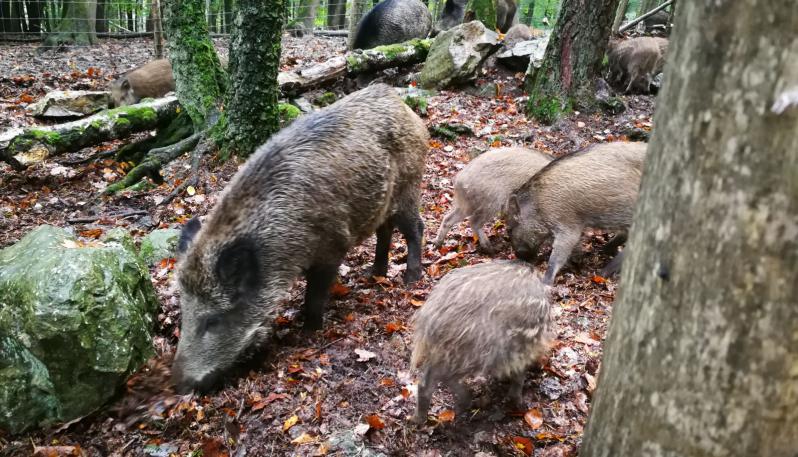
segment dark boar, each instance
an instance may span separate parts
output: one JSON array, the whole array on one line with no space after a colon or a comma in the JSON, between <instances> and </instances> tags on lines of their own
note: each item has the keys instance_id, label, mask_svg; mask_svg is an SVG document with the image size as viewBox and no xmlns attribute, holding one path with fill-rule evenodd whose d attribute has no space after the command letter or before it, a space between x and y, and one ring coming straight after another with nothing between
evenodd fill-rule
<instances>
[{"instance_id":1,"label":"dark boar","mask_svg":"<svg viewBox=\"0 0 798 457\"><path fill-rule=\"evenodd\" d=\"M425 38L431 30L432 24L432 17L425 4L418 0L384 0L372 8L359 22L355 36L351 46L352 49L369 49L377 46L398 43L417 38Z\"/></svg>"},{"instance_id":2,"label":"dark boar","mask_svg":"<svg viewBox=\"0 0 798 457\"><path fill-rule=\"evenodd\" d=\"M478 236L480 248L487 253L492 252L491 242L483 229L484 224L490 221L500 213L506 213L507 202L511 194L530 179L533 175L551 161L551 158L537 151L521 148L500 148L486 152L473 160L456 175L454 182L453 208L445 216L439 229L435 242L438 247L442 246L446 235L453 226L467 217L471 223L472 229Z\"/></svg>"},{"instance_id":3,"label":"dark boar","mask_svg":"<svg viewBox=\"0 0 798 457\"><path fill-rule=\"evenodd\" d=\"M577 244L585 227L626 230L631 223L634 206L637 198L646 148L646 143L622 143L618 142L598 145L554 160L534 176L509 198L507 223L512 245L518 258L531 261L536 257L541 243L553 234L552 251L544 278L545 284L551 284Z\"/></svg>"},{"instance_id":4,"label":"dark boar","mask_svg":"<svg viewBox=\"0 0 798 457\"><path fill-rule=\"evenodd\" d=\"M418 406L413 420L417 423L425 423L432 395L439 381L443 381L455 394L458 413L462 413L470 405L470 395L463 383L464 378L471 376L483 376L510 380L509 397L514 406L521 406L525 370L535 363L546 350L555 335L553 319L547 289L527 263L515 261L498 261L456 269L450 272L434 287L427 301L414 318L414 346L411 364L422 372L418 388Z\"/></svg>"},{"instance_id":5,"label":"dark boar","mask_svg":"<svg viewBox=\"0 0 798 457\"><path fill-rule=\"evenodd\" d=\"M406 284L421 278L421 247L423 223L418 213L421 181L428 139L425 125L389 86L378 84L356 92L317 112L300 117L260 147L233 179L203 225L192 221L179 243L186 251L180 254L177 278L181 296L181 333L173 369L174 380L180 391L211 388L248 348L259 345L270 332L269 326L295 279L303 273L307 280L304 305L305 330L321 329L324 308L339 266L348 250L376 231L377 241L374 274L386 275L390 239L395 226L407 240Z\"/></svg>"},{"instance_id":6,"label":"dark boar","mask_svg":"<svg viewBox=\"0 0 798 457\"><path fill-rule=\"evenodd\" d=\"M653 76L663 70L668 44L668 40L664 38L648 37L641 37L620 41L614 41L609 44L608 58L610 71L608 79L612 84L625 84L625 92L630 92L633 88L642 84L645 92L649 91Z\"/></svg>"},{"instance_id":7,"label":"dark boar","mask_svg":"<svg viewBox=\"0 0 798 457\"><path fill-rule=\"evenodd\" d=\"M167 93L175 90L175 83L170 62L165 59L158 59L130 71L111 83L110 88L112 101L116 107L138 103L142 98L155 98L162 97Z\"/></svg>"},{"instance_id":8,"label":"dark boar","mask_svg":"<svg viewBox=\"0 0 798 457\"><path fill-rule=\"evenodd\" d=\"M667 33L670 29L670 13L663 10L661 10L656 13L643 20L646 32L651 33L657 31Z\"/></svg>"},{"instance_id":9,"label":"dark boar","mask_svg":"<svg viewBox=\"0 0 798 457\"><path fill-rule=\"evenodd\" d=\"M438 22L435 28L436 33L447 30L464 22L466 9L468 0L446 0ZM497 19L496 23L497 27L502 33L506 33L513 26L517 7L515 0L498 0L496 3L496 9ZM468 22L474 18L469 18Z\"/></svg>"}]
</instances>

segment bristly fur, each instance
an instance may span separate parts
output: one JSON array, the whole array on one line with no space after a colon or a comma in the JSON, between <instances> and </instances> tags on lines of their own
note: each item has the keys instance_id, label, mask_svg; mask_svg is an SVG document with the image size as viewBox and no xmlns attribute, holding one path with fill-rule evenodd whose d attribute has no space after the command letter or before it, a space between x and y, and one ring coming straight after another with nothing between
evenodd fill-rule
<instances>
[{"instance_id":1,"label":"bristly fur","mask_svg":"<svg viewBox=\"0 0 798 457\"><path fill-rule=\"evenodd\" d=\"M610 83L624 82L627 93L641 82L645 84L644 92L648 92L653 76L662 71L668 46L668 39L656 37L638 37L620 41L612 41L609 46L608 57L610 72L608 79Z\"/></svg>"},{"instance_id":2,"label":"bristly fur","mask_svg":"<svg viewBox=\"0 0 798 457\"><path fill-rule=\"evenodd\" d=\"M522 186L510 199L508 222L508 229L513 247L518 257L533 261L541 243L553 233L554 238L552 252L544 282L551 284L557 272L564 264L573 249L578 243L583 229L589 227L601 229L625 231L631 223L634 207L638 194L647 144L643 143L628 143L619 142L599 145L562 157L551 162Z\"/></svg>"},{"instance_id":3,"label":"bristly fur","mask_svg":"<svg viewBox=\"0 0 798 457\"><path fill-rule=\"evenodd\" d=\"M382 0L363 16L358 24L354 39L351 44L351 49L369 49L382 45L401 43L416 38L426 38L432 27L432 16L426 5L419 0Z\"/></svg>"},{"instance_id":4,"label":"bristly fur","mask_svg":"<svg viewBox=\"0 0 798 457\"><path fill-rule=\"evenodd\" d=\"M411 362L413 367L434 366L449 376L457 378L482 375L503 379L519 376L545 352L555 333L548 291L528 264L520 261L497 261L452 270L434 287L426 302L414 317L414 348Z\"/></svg>"},{"instance_id":5,"label":"bristly fur","mask_svg":"<svg viewBox=\"0 0 798 457\"><path fill-rule=\"evenodd\" d=\"M115 107L138 103L143 98L157 98L162 97L168 93L175 90L175 83L170 62L166 59L157 59L132 70L128 72L110 84L111 97Z\"/></svg>"},{"instance_id":6,"label":"bristly fur","mask_svg":"<svg viewBox=\"0 0 798 457\"><path fill-rule=\"evenodd\" d=\"M455 177L452 209L444 216L435 241L436 245L441 246L452 226L468 217L472 228L479 238L480 248L488 252L492 250L487 234L483 231L483 225L489 222L500 213L506 213L506 207L509 196L553 159L549 156L534 150L516 147L492 149L479 156L466 165Z\"/></svg>"},{"instance_id":7,"label":"bristly fur","mask_svg":"<svg viewBox=\"0 0 798 457\"><path fill-rule=\"evenodd\" d=\"M395 224L406 237L413 236L419 252L423 224L418 213L421 180L428 141L426 126L403 102L391 87L379 83L345 97L329 107L299 118L260 147L233 179L179 261L178 276L181 292L182 326L176 361L178 382L196 383L204 372L219 372L232 365L245 349L267 335L280 303L286 296L295 278L306 272L308 280L305 316L308 325L308 298L323 303L338 266L348 250L381 228L388 238ZM408 271L421 269L419 258L414 266L408 259ZM248 249L228 249L247 240ZM322 309L313 308L319 325ZM258 277L252 279L250 269L256 269ZM212 342L209 327L218 335Z\"/></svg>"}]
</instances>

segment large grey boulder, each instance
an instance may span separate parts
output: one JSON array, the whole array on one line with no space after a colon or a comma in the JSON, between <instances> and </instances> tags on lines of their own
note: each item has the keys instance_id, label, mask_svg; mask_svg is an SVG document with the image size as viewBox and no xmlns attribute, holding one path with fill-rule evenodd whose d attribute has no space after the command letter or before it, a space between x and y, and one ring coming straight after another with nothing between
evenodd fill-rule
<instances>
[{"instance_id":1,"label":"large grey boulder","mask_svg":"<svg viewBox=\"0 0 798 457\"><path fill-rule=\"evenodd\" d=\"M550 37L550 31L536 38L513 43L506 43L504 47L500 52L495 55L498 63L512 70L521 71L526 71L530 65L530 61L534 67L540 66Z\"/></svg>"},{"instance_id":2,"label":"large grey boulder","mask_svg":"<svg viewBox=\"0 0 798 457\"><path fill-rule=\"evenodd\" d=\"M110 101L110 93L106 91L53 91L48 93L42 98L33 104L28 106L26 109L30 115L38 117L51 118L79 117L89 115L104 109L108 108Z\"/></svg>"},{"instance_id":3,"label":"large grey boulder","mask_svg":"<svg viewBox=\"0 0 798 457\"><path fill-rule=\"evenodd\" d=\"M140 247L140 255L145 262L149 265L154 265L166 258L172 258L176 256L177 245L180 234L180 230L174 229L156 229L149 233L142 239Z\"/></svg>"},{"instance_id":4,"label":"large grey boulder","mask_svg":"<svg viewBox=\"0 0 798 457\"><path fill-rule=\"evenodd\" d=\"M437 36L431 47L420 76L421 86L425 88L441 88L474 80L477 76L477 72L484 60L500 46L498 34L488 29L479 21L473 21L453 27Z\"/></svg>"},{"instance_id":5,"label":"large grey boulder","mask_svg":"<svg viewBox=\"0 0 798 457\"><path fill-rule=\"evenodd\" d=\"M32 427L72 420L93 411L107 401L124 382L128 375L139 367L153 354L152 343L154 317L158 306L147 267L136 252L133 240L123 230L109 232L103 240L84 244L62 229L50 226L42 226L34 230L13 246L0 250L0 427L16 433Z\"/></svg>"}]
</instances>

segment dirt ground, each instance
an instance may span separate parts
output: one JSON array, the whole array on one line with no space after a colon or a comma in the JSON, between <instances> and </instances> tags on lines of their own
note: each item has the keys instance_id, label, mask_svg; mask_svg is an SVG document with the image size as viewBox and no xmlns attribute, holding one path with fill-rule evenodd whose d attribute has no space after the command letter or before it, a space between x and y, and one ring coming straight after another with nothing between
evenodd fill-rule
<instances>
[{"instance_id":1,"label":"dirt ground","mask_svg":"<svg viewBox=\"0 0 798 457\"><path fill-rule=\"evenodd\" d=\"M179 332L179 299L171 285L174 263L165 261L151 270L161 304L155 343L158 356L129 380L124 392L104 409L65 426L18 436L0 435L0 455L31 455L35 446L59 446L93 456L377 455L457 456L476 455L560 457L576 455L590 406L617 279L594 276L610 260L598 251L613 234L586 232L580 256L560 273L553 294L559 337L540 368L528 372L524 389L525 411L507 410L502 402L503 387L478 379L471 384L487 407L472 410L466 417L453 417L451 396L442 388L435 396L430 414L438 418L423 427L413 427L407 419L414 409L417 374L410 370L411 317L440 277L453 268L492 260L476 251L475 239L467 223L456 226L440 250L430 244L451 201L452 178L470 158L490 147L526 145L558 157L596 142L625 140L650 130L653 100L646 96L626 96L627 111L617 116L575 114L551 127L526 120L523 113L522 75L492 69L477 82L478 89L443 91L429 99L428 126L444 123L466 124L475 132L452 141L437 137L431 141L424 179L422 216L425 222L424 279L408 290L401 281L406 249L400 236L395 234L388 278L369 278L367 271L373 259L374 239L352 250L341 269L342 275L325 318L325 330L310 338L301 334L303 283L299 280L275 325L274 339L251 368L215 394L206 396L175 396L167 386L168 366ZM206 214L241 163L207 158L196 194L179 197L166 206L157 205L185 177L189 167L186 157L172 163L164 170L166 183L151 190L101 197L100 191L125 173L112 159L78 163L100 151L117 148L125 142L119 141L54 158L18 174L0 163L0 247L9 246L40 223L64 226L87 238L115 227L125 227L138 238L155 228L178 227L191 216ZM94 47L41 56L29 45L0 44L0 129L33 124L22 108L49 90L103 88L117 74L151 58L151 44L146 40L107 40ZM304 66L344 51L343 39L306 38L286 40L282 67ZM500 220L489 231L502 259L513 257ZM339 92L350 91L356 83L348 81L333 88ZM374 353L363 361L356 349ZM220 40L216 47L224 53L226 44ZM337 449L329 441L344 441Z\"/></svg>"}]
</instances>

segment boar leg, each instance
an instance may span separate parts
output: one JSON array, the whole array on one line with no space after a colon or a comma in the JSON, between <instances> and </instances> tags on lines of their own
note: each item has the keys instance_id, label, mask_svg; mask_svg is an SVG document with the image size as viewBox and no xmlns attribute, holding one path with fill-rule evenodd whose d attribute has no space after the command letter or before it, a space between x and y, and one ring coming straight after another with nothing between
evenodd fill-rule
<instances>
[{"instance_id":1,"label":"boar leg","mask_svg":"<svg viewBox=\"0 0 798 457\"><path fill-rule=\"evenodd\" d=\"M549 285L553 284L558 271L562 268L567 261L571 253L580 240L581 234L581 227L572 227L562 230L555 231L555 237L552 248L552 252L550 256L548 268L545 274L543 282Z\"/></svg>"},{"instance_id":2,"label":"boar leg","mask_svg":"<svg viewBox=\"0 0 798 457\"><path fill-rule=\"evenodd\" d=\"M418 424L422 424L426 422L427 418L427 414L430 406L432 395L438 382L438 372L434 367L426 366L422 373L418 387L417 409L412 421Z\"/></svg>"},{"instance_id":3,"label":"boar leg","mask_svg":"<svg viewBox=\"0 0 798 457\"><path fill-rule=\"evenodd\" d=\"M627 233L623 232L619 232L608 242L607 242L602 249L602 253L606 255L613 255L617 254L619 247L624 244L627 240Z\"/></svg>"},{"instance_id":4,"label":"boar leg","mask_svg":"<svg viewBox=\"0 0 798 457\"><path fill-rule=\"evenodd\" d=\"M455 411L457 415L463 415L467 413L472 403L471 395L468 389L462 381L463 380L452 380L449 384L450 389L454 395L456 403L455 404Z\"/></svg>"},{"instance_id":5,"label":"boar leg","mask_svg":"<svg viewBox=\"0 0 798 457\"><path fill-rule=\"evenodd\" d=\"M511 407L518 409L524 409L523 396L523 392L524 378L522 374L520 374L510 380L510 384L508 392L508 398Z\"/></svg>"},{"instance_id":6,"label":"boar leg","mask_svg":"<svg viewBox=\"0 0 798 457\"><path fill-rule=\"evenodd\" d=\"M305 294L304 311L305 316L304 327L304 331L314 331L322 329L324 308L329 299L330 290L337 273L337 265L313 265L306 272L307 285Z\"/></svg>"},{"instance_id":7,"label":"boar leg","mask_svg":"<svg viewBox=\"0 0 798 457\"><path fill-rule=\"evenodd\" d=\"M479 249L486 254L492 254L494 250L487 234L484 230L484 226L488 221L490 219L479 211L476 211L470 218L472 229L477 235L479 242Z\"/></svg>"},{"instance_id":8,"label":"boar leg","mask_svg":"<svg viewBox=\"0 0 798 457\"><path fill-rule=\"evenodd\" d=\"M421 278L421 244L423 236L424 225L417 211L417 205L404 214L397 215L396 222L397 227L404 237L407 244L407 265L404 279L406 284L413 283Z\"/></svg>"},{"instance_id":9,"label":"boar leg","mask_svg":"<svg viewBox=\"0 0 798 457\"><path fill-rule=\"evenodd\" d=\"M438 248L444 244L445 237L454 225L462 221L465 216L460 208L455 204L453 209L445 215L441 224L434 243Z\"/></svg>"},{"instance_id":10,"label":"boar leg","mask_svg":"<svg viewBox=\"0 0 798 457\"><path fill-rule=\"evenodd\" d=\"M372 270L372 276L386 276L388 267L388 258L393 230L393 225L390 221L386 221L376 230L376 247L374 264Z\"/></svg>"}]
</instances>

